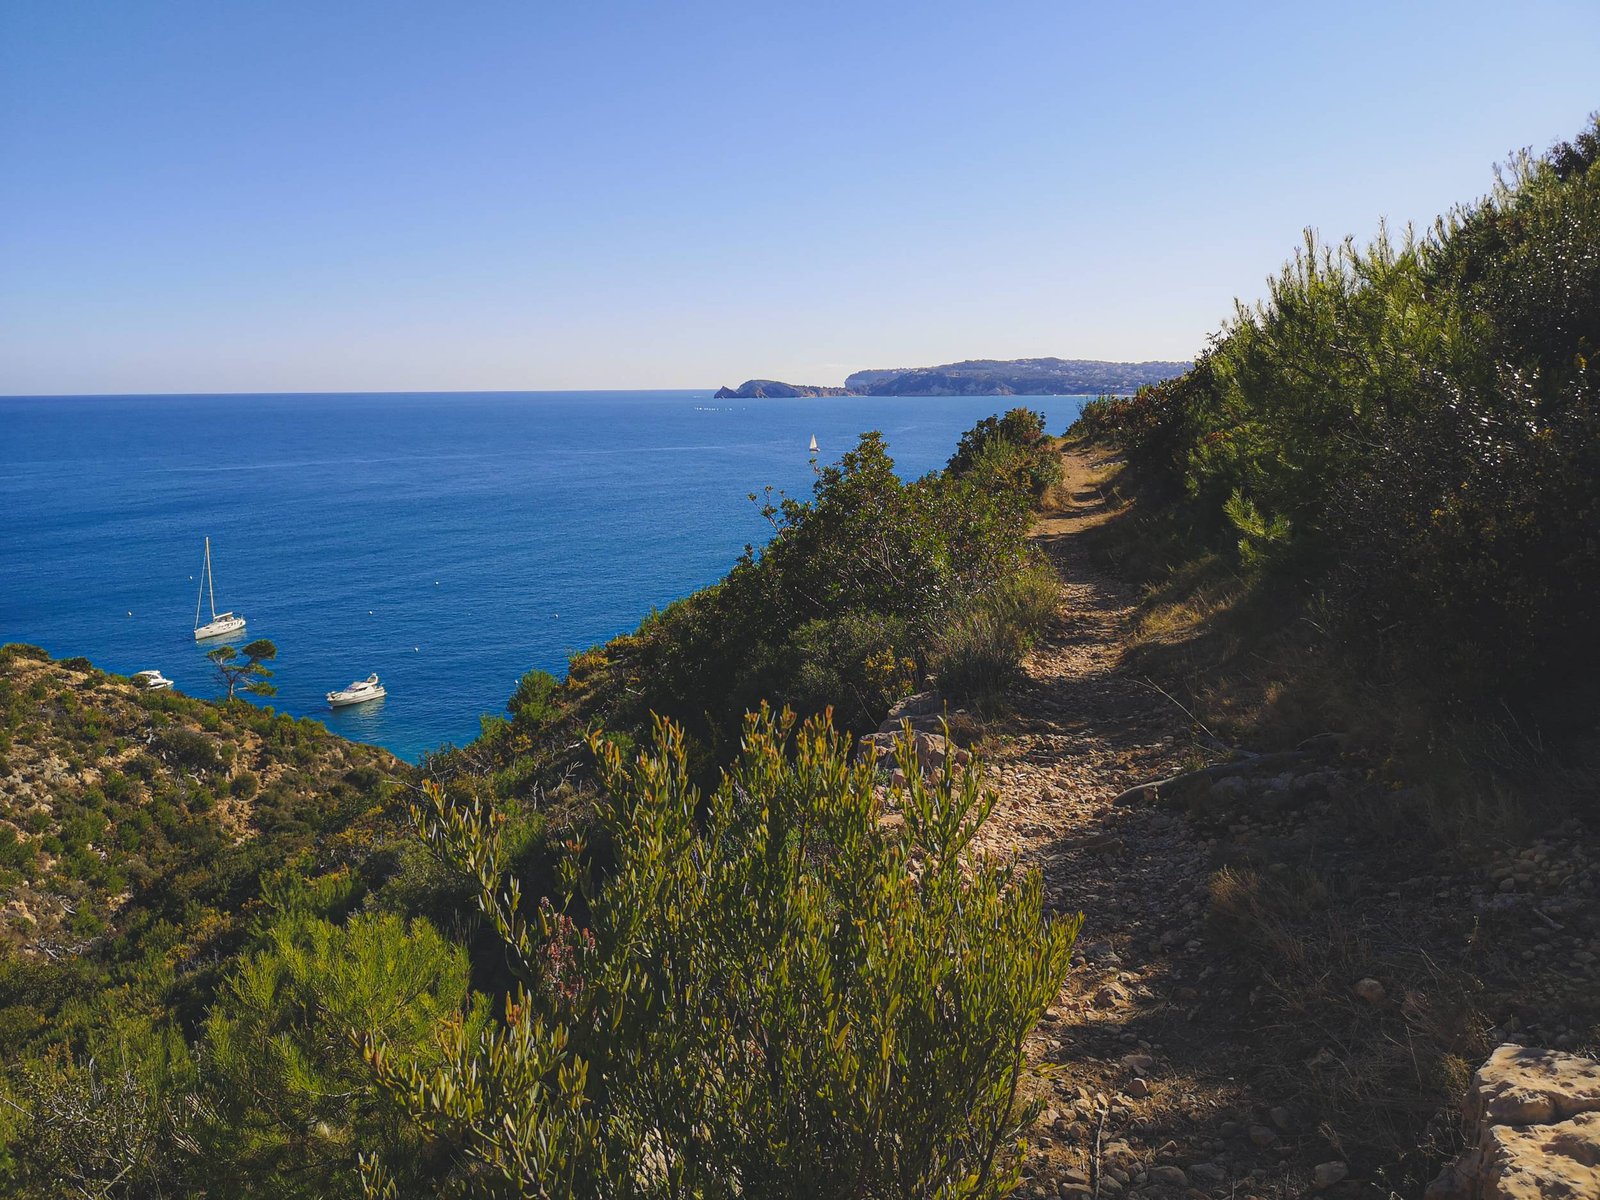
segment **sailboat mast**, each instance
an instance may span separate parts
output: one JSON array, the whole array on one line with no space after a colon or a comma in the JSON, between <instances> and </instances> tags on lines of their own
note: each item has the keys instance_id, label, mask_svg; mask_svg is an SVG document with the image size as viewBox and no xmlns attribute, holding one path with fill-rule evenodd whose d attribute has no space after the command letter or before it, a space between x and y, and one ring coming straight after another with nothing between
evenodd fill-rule
<instances>
[{"instance_id":1,"label":"sailboat mast","mask_svg":"<svg viewBox=\"0 0 1600 1200\"><path fill-rule=\"evenodd\" d=\"M201 606L205 587L204 576L197 591L197 602L194 627L198 629L200 625ZM208 540L207 538L207 553L205 564L209 565Z\"/></svg>"},{"instance_id":2,"label":"sailboat mast","mask_svg":"<svg viewBox=\"0 0 1600 1200\"><path fill-rule=\"evenodd\" d=\"M212 573L209 546L209 536L205 538L206 573L207 584L210 597L210 602L213 622L216 618L216 614L214 594L214 582Z\"/></svg>"}]
</instances>

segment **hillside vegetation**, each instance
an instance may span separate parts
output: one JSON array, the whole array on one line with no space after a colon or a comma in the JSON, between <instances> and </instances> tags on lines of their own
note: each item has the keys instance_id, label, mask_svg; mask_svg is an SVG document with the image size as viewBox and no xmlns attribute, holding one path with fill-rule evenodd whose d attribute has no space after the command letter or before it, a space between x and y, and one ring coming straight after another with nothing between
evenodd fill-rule
<instances>
[{"instance_id":1,"label":"hillside vegetation","mask_svg":"<svg viewBox=\"0 0 1600 1200\"><path fill-rule=\"evenodd\" d=\"M773 536L759 552L750 547L723 580L650 615L636 630L572 658L565 680L530 671L509 702L509 718L486 720L482 736L466 749L436 756L428 766L436 775L492 774L500 794L508 799L558 789L582 755L573 756L586 733L602 727L612 736L641 740L651 735L654 715L669 717L684 730L697 777L708 784L737 753L745 715L765 702L808 716L830 710L839 729L873 733L894 701L937 680L952 707L980 709L993 702L1058 603L1054 574L1026 542L1034 503L1058 481L1060 468L1040 414L1018 409L983 421L965 434L945 470L909 482L899 479L881 436L869 432L836 463L820 468L812 497L752 496L773 526Z\"/></svg>"},{"instance_id":2,"label":"hillside vegetation","mask_svg":"<svg viewBox=\"0 0 1600 1200\"><path fill-rule=\"evenodd\" d=\"M1114 486L1149 492L1137 529L1118 530L1113 553L1159 587L1146 620L1150 643L1185 647L1196 691L1235 732L1307 736L1331 727L1375 726L1422 754L1443 737L1479 771L1525 773L1556 746L1581 756L1594 731L1600 643L1600 301L1600 125L1540 157L1512 161L1489 197L1451 212L1425 235L1324 246L1312 234L1257 307L1241 308L1190 373L1132 396L1092 402L1073 432L1121 446L1132 472ZM1280 631L1276 673L1244 665L1241 646L1259 648L1265 627ZM1228 674L1276 680L1252 700L1229 690Z\"/></svg>"}]
</instances>

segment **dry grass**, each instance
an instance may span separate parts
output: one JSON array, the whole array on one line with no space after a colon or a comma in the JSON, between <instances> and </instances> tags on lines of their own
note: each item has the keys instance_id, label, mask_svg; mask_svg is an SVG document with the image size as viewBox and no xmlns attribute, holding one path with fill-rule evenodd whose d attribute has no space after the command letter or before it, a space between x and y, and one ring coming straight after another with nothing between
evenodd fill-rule
<instances>
[{"instance_id":1,"label":"dry grass","mask_svg":"<svg viewBox=\"0 0 1600 1200\"><path fill-rule=\"evenodd\" d=\"M1217 933L1256 963L1261 981L1250 1000L1262 1013L1263 1052L1257 1078L1277 1095L1289 1095L1314 1120L1321 1136L1341 1153L1378 1159L1388 1165L1390 1187L1400 1188L1426 1177L1432 1163L1455 1149L1453 1123L1429 1119L1441 1112L1441 1100L1463 1095L1472 1067L1490 1048L1484 1033L1492 1023L1483 1011L1483 990L1471 960L1448 962L1428 948L1428 932L1397 912L1387 923L1357 915L1337 897L1337 886L1320 872L1302 866L1268 874L1249 869L1223 868L1212 877L1210 914ZM1351 985L1362 979L1379 979L1387 994L1376 1002L1360 997Z\"/></svg>"}]
</instances>

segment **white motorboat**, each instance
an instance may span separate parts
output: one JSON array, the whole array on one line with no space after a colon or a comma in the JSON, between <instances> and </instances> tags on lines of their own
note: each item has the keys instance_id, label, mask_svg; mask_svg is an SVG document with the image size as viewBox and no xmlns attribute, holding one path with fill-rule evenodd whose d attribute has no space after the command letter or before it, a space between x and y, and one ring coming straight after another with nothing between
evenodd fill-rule
<instances>
[{"instance_id":1,"label":"white motorboat","mask_svg":"<svg viewBox=\"0 0 1600 1200\"><path fill-rule=\"evenodd\" d=\"M247 619L231 612L217 613L216 609L209 543L209 537L206 537L203 576L197 600L194 635L196 642L231 634L244 630ZM202 602L209 591L210 597L211 620L202 625L200 621Z\"/></svg>"},{"instance_id":2,"label":"white motorboat","mask_svg":"<svg viewBox=\"0 0 1600 1200\"><path fill-rule=\"evenodd\" d=\"M365 680L353 682L344 689L327 693L326 698L330 706L339 707L352 705L383 698L386 694L386 689L380 684L378 675L372 674Z\"/></svg>"},{"instance_id":3,"label":"white motorboat","mask_svg":"<svg viewBox=\"0 0 1600 1200\"><path fill-rule=\"evenodd\" d=\"M160 670L152 670L137 671L131 677L137 684L146 690L170 690L174 685L174 681L163 676Z\"/></svg>"}]
</instances>

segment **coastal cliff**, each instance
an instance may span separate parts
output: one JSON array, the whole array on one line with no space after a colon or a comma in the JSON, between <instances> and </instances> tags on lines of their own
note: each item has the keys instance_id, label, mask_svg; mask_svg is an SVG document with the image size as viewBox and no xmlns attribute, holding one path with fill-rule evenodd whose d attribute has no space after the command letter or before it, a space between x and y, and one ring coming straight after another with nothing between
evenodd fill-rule
<instances>
[{"instance_id":1,"label":"coastal cliff","mask_svg":"<svg viewBox=\"0 0 1600 1200\"><path fill-rule=\"evenodd\" d=\"M845 387L854 393L874 395L1000 395L1125 394L1182 374L1192 366L1188 361L1119 362L1050 358L1010 360L970 360L931 367L863 370L848 376Z\"/></svg>"},{"instance_id":2,"label":"coastal cliff","mask_svg":"<svg viewBox=\"0 0 1600 1200\"><path fill-rule=\"evenodd\" d=\"M1120 362L1048 358L1008 360L971 360L929 367L862 370L849 375L843 387L801 385L763 379L750 379L736 389L724 387L715 392L716 399L738 399L821 396L1081 395L1127 394L1185 373L1192 364L1186 361Z\"/></svg>"}]
</instances>

